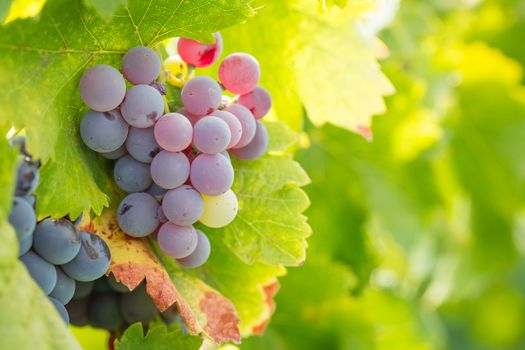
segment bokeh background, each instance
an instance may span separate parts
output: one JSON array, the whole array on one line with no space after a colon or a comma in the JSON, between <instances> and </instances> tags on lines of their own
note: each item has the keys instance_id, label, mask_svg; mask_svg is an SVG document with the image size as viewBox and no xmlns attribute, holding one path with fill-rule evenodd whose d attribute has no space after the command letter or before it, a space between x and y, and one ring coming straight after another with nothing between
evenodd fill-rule
<instances>
[{"instance_id":1,"label":"bokeh background","mask_svg":"<svg viewBox=\"0 0 525 350\"><path fill-rule=\"evenodd\" d=\"M328 124L315 128L304 115L300 149L297 158L310 175L313 183L305 188L312 202L307 214L314 233L309 240L308 257L303 267L289 269L288 275L281 279L281 288L275 299L278 307L264 335L248 338L238 347L244 350L283 349L376 349L401 350L424 349L487 350L525 349L525 213L524 206L525 154L525 93L523 70L525 63L525 1L519 0L401 0L385 0L358 25L378 33L384 45L377 42L383 70L396 89L396 93L386 98L387 112L374 118L371 142L362 136ZM86 348L97 349L106 335L88 329L75 331ZM331 79L321 73L308 79Z\"/></svg>"}]
</instances>

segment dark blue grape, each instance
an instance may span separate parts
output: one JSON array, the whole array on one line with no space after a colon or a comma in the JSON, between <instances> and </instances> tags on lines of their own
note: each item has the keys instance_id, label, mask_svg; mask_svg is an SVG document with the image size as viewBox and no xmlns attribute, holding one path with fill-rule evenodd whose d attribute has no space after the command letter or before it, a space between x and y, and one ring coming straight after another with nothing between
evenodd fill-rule
<instances>
[{"instance_id":1,"label":"dark blue grape","mask_svg":"<svg viewBox=\"0 0 525 350\"><path fill-rule=\"evenodd\" d=\"M81 299L86 297L91 294L94 288L94 282L92 281L86 282L76 281L75 288L75 292L73 296L73 299Z\"/></svg>"},{"instance_id":2,"label":"dark blue grape","mask_svg":"<svg viewBox=\"0 0 525 350\"><path fill-rule=\"evenodd\" d=\"M90 301L87 311L88 320L94 327L101 328L113 331L119 329L124 321L120 310L119 297L116 293L109 292L98 294Z\"/></svg>"},{"instance_id":3,"label":"dark blue grape","mask_svg":"<svg viewBox=\"0 0 525 350\"><path fill-rule=\"evenodd\" d=\"M38 223L34 232L33 246L35 251L43 258L49 262L56 265L64 264L72 260L78 253L80 249L80 238L78 233L72 223L66 218L55 220L48 218Z\"/></svg>"},{"instance_id":4,"label":"dark blue grape","mask_svg":"<svg viewBox=\"0 0 525 350\"><path fill-rule=\"evenodd\" d=\"M119 293L129 293L130 291L130 289L122 283L118 282L113 274L110 274L107 279L107 281L111 289Z\"/></svg>"},{"instance_id":5,"label":"dark blue grape","mask_svg":"<svg viewBox=\"0 0 525 350\"><path fill-rule=\"evenodd\" d=\"M111 292L112 290L105 276L100 277L102 278L97 279L94 283L94 292L98 293L102 293Z\"/></svg>"},{"instance_id":6,"label":"dark blue grape","mask_svg":"<svg viewBox=\"0 0 525 350\"><path fill-rule=\"evenodd\" d=\"M121 296L120 305L123 317L125 321L131 324L136 322L140 322L147 324L156 318L158 311L151 299L146 292L145 282L132 291Z\"/></svg>"},{"instance_id":7,"label":"dark blue grape","mask_svg":"<svg viewBox=\"0 0 525 350\"><path fill-rule=\"evenodd\" d=\"M34 210L27 201L20 197L14 197L13 201L13 205L9 217L9 222L13 227L15 229L17 236L19 242L24 241L30 236L35 228L36 224L36 218Z\"/></svg>"},{"instance_id":8,"label":"dark blue grape","mask_svg":"<svg viewBox=\"0 0 525 350\"><path fill-rule=\"evenodd\" d=\"M15 194L18 196L26 196L33 193L38 184L39 178L39 174L38 170L39 166L39 163L25 160L19 165L17 172L17 181Z\"/></svg>"},{"instance_id":9,"label":"dark blue grape","mask_svg":"<svg viewBox=\"0 0 525 350\"><path fill-rule=\"evenodd\" d=\"M56 284L57 278L57 274L55 266L49 263L36 254L32 251L27 252L27 253L20 257L20 259L24 264L32 277L41 288L45 294L49 294L54 288Z\"/></svg>"},{"instance_id":10,"label":"dark blue grape","mask_svg":"<svg viewBox=\"0 0 525 350\"><path fill-rule=\"evenodd\" d=\"M145 191L152 183L152 179L150 173L150 169L149 165L136 160L129 155L125 155L115 163L114 172L114 178L118 186L123 190L130 193Z\"/></svg>"},{"instance_id":11,"label":"dark blue grape","mask_svg":"<svg viewBox=\"0 0 525 350\"><path fill-rule=\"evenodd\" d=\"M28 252L31 248L33 241L33 236L32 234L27 237L27 238L23 240L18 242L19 246L19 257L23 255Z\"/></svg>"},{"instance_id":12,"label":"dark blue grape","mask_svg":"<svg viewBox=\"0 0 525 350\"><path fill-rule=\"evenodd\" d=\"M57 311L66 324L69 324L69 315L66 309L62 303L58 300L52 297L49 297L49 299L55 307Z\"/></svg>"},{"instance_id":13,"label":"dark blue grape","mask_svg":"<svg viewBox=\"0 0 525 350\"><path fill-rule=\"evenodd\" d=\"M86 232L80 232L81 246L78 254L73 260L62 266L62 268L68 276L76 280L85 282L89 281L93 281L104 275L110 264L111 257L109 249L106 243L99 237L97 235Z\"/></svg>"},{"instance_id":14,"label":"dark blue grape","mask_svg":"<svg viewBox=\"0 0 525 350\"><path fill-rule=\"evenodd\" d=\"M87 317L87 311L89 300L89 298L83 298L79 299L74 299L69 302L65 307L69 315L70 323L76 326L80 327L88 325L89 321Z\"/></svg>"},{"instance_id":15,"label":"dark blue grape","mask_svg":"<svg viewBox=\"0 0 525 350\"><path fill-rule=\"evenodd\" d=\"M75 281L67 276L60 268L56 268L57 275L57 279L56 284L49 296L54 298L58 300L63 304L67 304L72 298L74 294L75 290Z\"/></svg>"}]
</instances>

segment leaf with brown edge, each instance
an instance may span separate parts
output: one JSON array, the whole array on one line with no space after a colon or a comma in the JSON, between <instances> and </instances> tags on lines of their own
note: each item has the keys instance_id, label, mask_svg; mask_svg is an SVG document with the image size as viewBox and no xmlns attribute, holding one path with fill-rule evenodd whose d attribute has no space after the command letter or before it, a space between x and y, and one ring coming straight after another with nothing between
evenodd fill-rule
<instances>
[{"instance_id":1,"label":"leaf with brown edge","mask_svg":"<svg viewBox=\"0 0 525 350\"><path fill-rule=\"evenodd\" d=\"M146 278L146 290L160 311L164 311L176 302L181 316L191 333L197 333L201 331L194 314L175 286L146 239L129 237L118 227L116 213L107 209L100 217L91 218L87 213L78 227L81 230L96 234L106 242L110 250L112 258L110 267L108 271L113 273L116 279L132 290Z\"/></svg>"},{"instance_id":2,"label":"leaf with brown edge","mask_svg":"<svg viewBox=\"0 0 525 350\"><path fill-rule=\"evenodd\" d=\"M276 278L273 282L263 287L263 291L266 297L265 302L270 310L272 315L275 310L276 304L273 298L276 295L280 288L280 283ZM259 335L263 334L271 319L271 314L267 319L257 326L253 327L253 334Z\"/></svg>"}]
</instances>

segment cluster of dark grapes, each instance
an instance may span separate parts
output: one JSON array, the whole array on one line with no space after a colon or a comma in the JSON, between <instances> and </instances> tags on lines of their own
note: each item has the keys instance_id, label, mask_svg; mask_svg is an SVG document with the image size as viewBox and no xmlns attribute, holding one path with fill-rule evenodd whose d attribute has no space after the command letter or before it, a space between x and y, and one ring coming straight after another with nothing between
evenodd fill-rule
<instances>
[{"instance_id":1,"label":"cluster of dark grapes","mask_svg":"<svg viewBox=\"0 0 525 350\"><path fill-rule=\"evenodd\" d=\"M260 74L259 62L247 53L235 53L228 56L221 62L219 69L220 83L207 76L197 76L184 83L181 94L183 107L176 112L165 114L164 85L156 81L162 70L161 59L151 48L140 46L131 49L123 56L122 72L108 65L95 65L86 70L80 80L80 95L89 109L84 115L80 125L80 133L85 145L109 159L115 159L114 178L118 186L128 194L120 203L117 214L120 228L131 237L144 237L153 234L163 252L186 267L196 267L205 263L210 253L210 243L205 234L192 226L198 222L213 228L226 226L236 217L238 206L237 198L231 188L235 176L229 153L241 160L254 160L264 153L268 144L268 134L264 125L260 120L271 108L271 95L258 85ZM216 62L222 51L222 39L219 33L214 33L215 43L207 44L184 38L178 39L178 52L183 63L194 67L206 67ZM126 79L130 86L127 90Z\"/></svg>"},{"instance_id":2,"label":"cluster of dark grapes","mask_svg":"<svg viewBox=\"0 0 525 350\"><path fill-rule=\"evenodd\" d=\"M32 159L26 150L24 138L19 136L10 140L12 146L19 148L23 158L18 168L15 194L12 209L9 216L9 221L15 230L19 245L19 258L24 264L32 277L54 305L66 323L70 320L64 305L69 303L79 285L85 282L93 281L104 275L110 264L110 252L105 242L97 236L84 231L77 231L75 226L81 219L72 222L66 217L59 219L46 218L38 222L35 213L35 205L36 199L33 193L38 183L40 161Z\"/></svg>"}]
</instances>

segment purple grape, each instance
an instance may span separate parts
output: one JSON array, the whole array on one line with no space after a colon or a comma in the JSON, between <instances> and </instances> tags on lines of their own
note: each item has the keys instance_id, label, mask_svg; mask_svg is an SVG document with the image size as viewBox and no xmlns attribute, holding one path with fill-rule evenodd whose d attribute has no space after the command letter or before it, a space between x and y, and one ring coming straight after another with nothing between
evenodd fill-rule
<instances>
[{"instance_id":1,"label":"purple grape","mask_svg":"<svg viewBox=\"0 0 525 350\"><path fill-rule=\"evenodd\" d=\"M197 222L204 209L204 203L201 194L192 187L188 185L184 185L175 189L168 191L163 200L162 205L163 211L170 222L180 226L187 226Z\"/></svg>"},{"instance_id":2,"label":"purple grape","mask_svg":"<svg viewBox=\"0 0 525 350\"><path fill-rule=\"evenodd\" d=\"M123 145L128 135L128 125L124 120L118 110L114 110L107 112L99 112L92 110L88 110L84 115L80 124L80 134L83 141L89 148L97 152L105 153L114 151Z\"/></svg>"},{"instance_id":3,"label":"purple grape","mask_svg":"<svg viewBox=\"0 0 525 350\"><path fill-rule=\"evenodd\" d=\"M97 294L90 300L87 310L87 316L90 323L94 327L106 329L112 331L118 330L124 322L120 307L120 300L118 294L109 292Z\"/></svg>"},{"instance_id":4,"label":"purple grape","mask_svg":"<svg viewBox=\"0 0 525 350\"><path fill-rule=\"evenodd\" d=\"M103 112L111 111L120 105L123 100L126 93L126 83L121 73L116 69L110 66L100 64L91 67L85 71L80 80L79 88L81 97L86 105L93 110Z\"/></svg>"},{"instance_id":5,"label":"purple grape","mask_svg":"<svg viewBox=\"0 0 525 350\"><path fill-rule=\"evenodd\" d=\"M165 151L176 152L182 151L190 145L192 140L193 128L191 122L184 115L177 113L168 113L160 118L155 125L154 130L154 135L157 142Z\"/></svg>"},{"instance_id":6,"label":"purple grape","mask_svg":"<svg viewBox=\"0 0 525 350\"><path fill-rule=\"evenodd\" d=\"M229 160L221 154L216 154L212 155L206 154L199 154L191 164L191 174L190 176L192 185L201 193L211 196L215 196L223 193L229 189L233 183L234 177L234 173L233 168Z\"/></svg>"},{"instance_id":7,"label":"purple grape","mask_svg":"<svg viewBox=\"0 0 525 350\"><path fill-rule=\"evenodd\" d=\"M197 67L208 67L217 61L221 54L223 46L222 37L219 32L213 33L214 39L214 44L207 44L186 38L179 38L177 45L177 51L183 61Z\"/></svg>"},{"instance_id":8,"label":"purple grape","mask_svg":"<svg viewBox=\"0 0 525 350\"><path fill-rule=\"evenodd\" d=\"M127 234L133 237L144 237L155 231L159 224L157 212L159 206L156 200L150 195L146 193L134 193L125 197L121 202L118 208L118 223L121 229Z\"/></svg>"},{"instance_id":9,"label":"purple grape","mask_svg":"<svg viewBox=\"0 0 525 350\"><path fill-rule=\"evenodd\" d=\"M50 293L54 288L56 284L57 278L57 274L55 266L54 266L43 259L32 251L30 251L20 257L20 259L24 264L32 277L35 281L40 287L46 295Z\"/></svg>"},{"instance_id":10,"label":"purple grape","mask_svg":"<svg viewBox=\"0 0 525 350\"><path fill-rule=\"evenodd\" d=\"M151 48L143 46L138 46L129 50L124 56L122 60L122 71L127 80L133 84L149 84L157 78L160 73L161 65L160 58Z\"/></svg>"},{"instance_id":11,"label":"purple grape","mask_svg":"<svg viewBox=\"0 0 525 350\"><path fill-rule=\"evenodd\" d=\"M218 117L224 121L228 126L230 130L230 142L227 147L228 149L233 147L240 141L242 134L242 126L239 120L236 116L229 112L222 110L218 110L220 111L215 111L210 114L210 116Z\"/></svg>"},{"instance_id":12,"label":"purple grape","mask_svg":"<svg viewBox=\"0 0 525 350\"><path fill-rule=\"evenodd\" d=\"M69 315L66 309L62 303L58 300L52 297L47 298L49 299L54 306L61 317L66 324L66 325L69 324Z\"/></svg>"},{"instance_id":13,"label":"purple grape","mask_svg":"<svg viewBox=\"0 0 525 350\"><path fill-rule=\"evenodd\" d=\"M229 151L237 158L243 160L254 160L262 156L266 150L268 145L268 133L263 123L258 120L257 123L255 136L249 144L242 148L236 148Z\"/></svg>"},{"instance_id":14,"label":"purple grape","mask_svg":"<svg viewBox=\"0 0 525 350\"><path fill-rule=\"evenodd\" d=\"M245 106L253 114L256 119L259 119L263 117L268 113L271 108L272 104L272 100L271 96L267 90L263 87L257 86L255 89L246 94L239 96L238 103Z\"/></svg>"},{"instance_id":15,"label":"purple grape","mask_svg":"<svg viewBox=\"0 0 525 350\"><path fill-rule=\"evenodd\" d=\"M205 76L197 76L188 81L182 90L181 96L185 109L191 113L199 116L203 116L215 110L221 104L222 90L218 83L209 77Z\"/></svg>"},{"instance_id":16,"label":"purple grape","mask_svg":"<svg viewBox=\"0 0 525 350\"><path fill-rule=\"evenodd\" d=\"M104 153L100 153L103 157L107 159L114 160L118 159L122 157L127 153L127 148L126 150L125 144L124 144L114 151Z\"/></svg>"},{"instance_id":17,"label":"purple grape","mask_svg":"<svg viewBox=\"0 0 525 350\"><path fill-rule=\"evenodd\" d=\"M26 145L26 140L25 136L14 136L8 140L10 146L18 148L19 152L21 153L27 158L31 159L31 155L28 153Z\"/></svg>"},{"instance_id":18,"label":"purple grape","mask_svg":"<svg viewBox=\"0 0 525 350\"><path fill-rule=\"evenodd\" d=\"M111 255L108 247L104 240L96 235L85 232L80 232L81 248L78 254L73 260L66 264L62 265L63 271L70 277L78 281L86 282L95 280L103 276L109 267L111 259Z\"/></svg>"},{"instance_id":19,"label":"purple grape","mask_svg":"<svg viewBox=\"0 0 525 350\"><path fill-rule=\"evenodd\" d=\"M32 206L26 201L21 197L13 197L13 204L8 220L15 230L17 236L18 242L24 241L31 236L34 229L36 225L36 217L35 212Z\"/></svg>"},{"instance_id":20,"label":"purple grape","mask_svg":"<svg viewBox=\"0 0 525 350\"><path fill-rule=\"evenodd\" d=\"M155 183L153 182L151 186L146 190L146 193L150 194L152 196L159 202L163 200L165 193L166 195L167 190L159 186Z\"/></svg>"},{"instance_id":21,"label":"purple grape","mask_svg":"<svg viewBox=\"0 0 525 350\"><path fill-rule=\"evenodd\" d=\"M141 192L147 189L152 183L152 179L150 173L150 169L149 165L140 162L134 159L129 155L126 155L121 158L115 163L114 172L114 178L118 186L123 190L129 193L136 192Z\"/></svg>"},{"instance_id":22,"label":"purple grape","mask_svg":"<svg viewBox=\"0 0 525 350\"><path fill-rule=\"evenodd\" d=\"M117 281L115 276L113 275L115 274L110 274L107 278L107 282L110 288L114 291L122 294L124 293L128 293L131 291L130 290L127 286L122 283Z\"/></svg>"},{"instance_id":23,"label":"purple grape","mask_svg":"<svg viewBox=\"0 0 525 350\"><path fill-rule=\"evenodd\" d=\"M153 126L158 118L162 116L164 109L164 100L161 94L153 87L146 85L136 85L128 90L121 106L121 113L125 120L132 126L139 128L147 128Z\"/></svg>"},{"instance_id":24,"label":"purple grape","mask_svg":"<svg viewBox=\"0 0 525 350\"><path fill-rule=\"evenodd\" d=\"M221 119L213 116L207 116L199 120L194 126L193 139L194 144L201 152L209 154L215 154L224 151L230 143L231 137L230 129L227 123Z\"/></svg>"},{"instance_id":25,"label":"purple grape","mask_svg":"<svg viewBox=\"0 0 525 350\"><path fill-rule=\"evenodd\" d=\"M73 259L78 253L80 249L80 237L72 223L66 219L61 219L55 220L50 218L46 218L37 225L33 235L33 248L42 258L51 263L57 265L65 264Z\"/></svg>"},{"instance_id":26,"label":"purple grape","mask_svg":"<svg viewBox=\"0 0 525 350\"><path fill-rule=\"evenodd\" d=\"M32 234L28 236L28 237L21 241L18 241L19 247L19 251L18 255L19 257L23 255L29 251L31 249L33 241L33 236Z\"/></svg>"},{"instance_id":27,"label":"purple grape","mask_svg":"<svg viewBox=\"0 0 525 350\"><path fill-rule=\"evenodd\" d=\"M125 321L130 324L137 322L140 322L146 325L153 321L158 314L158 311L155 305L147 293L145 283L143 283L129 293L123 294L120 300L120 307L121 313Z\"/></svg>"},{"instance_id":28,"label":"purple grape","mask_svg":"<svg viewBox=\"0 0 525 350\"><path fill-rule=\"evenodd\" d=\"M64 305L68 303L72 298L75 292L75 281L66 275L60 268L56 268L57 278L56 284L49 296L54 298L61 302Z\"/></svg>"},{"instance_id":29,"label":"purple grape","mask_svg":"<svg viewBox=\"0 0 525 350\"><path fill-rule=\"evenodd\" d=\"M67 304L65 306L70 318L70 323L76 326L80 327L85 326L89 324L89 320L87 318L87 312L89 300L91 298L83 298L81 299L73 299Z\"/></svg>"},{"instance_id":30,"label":"purple grape","mask_svg":"<svg viewBox=\"0 0 525 350\"><path fill-rule=\"evenodd\" d=\"M167 255L176 259L184 258L192 253L195 249L197 245L198 237L195 229L191 226L179 226L167 221L160 227L157 238L160 249Z\"/></svg>"},{"instance_id":31,"label":"purple grape","mask_svg":"<svg viewBox=\"0 0 525 350\"><path fill-rule=\"evenodd\" d=\"M207 236L201 231L196 229L198 240L197 245L194 251L188 256L184 258L177 259L178 262L185 267L194 268L198 267L202 265L208 260L210 253L211 248L209 240Z\"/></svg>"},{"instance_id":32,"label":"purple grape","mask_svg":"<svg viewBox=\"0 0 525 350\"><path fill-rule=\"evenodd\" d=\"M86 282L76 281L75 287L75 291L73 296L73 300L80 299L84 298L90 295L94 288L94 282L92 281Z\"/></svg>"},{"instance_id":33,"label":"purple grape","mask_svg":"<svg viewBox=\"0 0 525 350\"><path fill-rule=\"evenodd\" d=\"M258 84L260 76L260 69L258 61L251 55L244 53L234 53L227 56L222 62L219 67L219 78L223 86L229 91L235 94L245 94L253 90Z\"/></svg>"},{"instance_id":34,"label":"purple grape","mask_svg":"<svg viewBox=\"0 0 525 350\"><path fill-rule=\"evenodd\" d=\"M242 105L238 104L233 104L224 109L224 110L231 113L236 116L241 124L242 128L242 134L240 139L236 145L231 148L241 148L247 145L252 140L255 135L256 127L255 118L247 108Z\"/></svg>"},{"instance_id":35,"label":"purple grape","mask_svg":"<svg viewBox=\"0 0 525 350\"><path fill-rule=\"evenodd\" d=\"M129 133L128 137L126 141L126 146L127 150L132 157L136 160L140 162L147 163L151 163L153 157L161 151L160 147L156 141L154 135L153 127L149 128L137 128L131 127Z\"/></svg>"},{"instance_id":36,"label":"purple grape","mask_svg":"<svg viewBox=\"0 0 525 350\"><path fill-rule=\"evenodd\" d=\"M39 162L32 161L24 159L18 167L17 171L16 184L16 188L15 192L16 196L24 197L34 192L38 184L39 180Z\"/></svg>"},{"instance_id":37,"label":"purple grape","mask_svg":"<svg viewBox=\"0 0 525 350\"><path fill-rule=\"evenodd\" d=\"M172 189L181 186L188 178L190 171L190 164L188 159L182 152L175 152L161 151L153 160L151 166L151 176L156 184L165 189Z\"/></svg>"}]
</instances>

